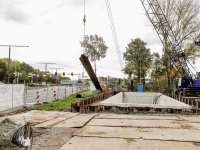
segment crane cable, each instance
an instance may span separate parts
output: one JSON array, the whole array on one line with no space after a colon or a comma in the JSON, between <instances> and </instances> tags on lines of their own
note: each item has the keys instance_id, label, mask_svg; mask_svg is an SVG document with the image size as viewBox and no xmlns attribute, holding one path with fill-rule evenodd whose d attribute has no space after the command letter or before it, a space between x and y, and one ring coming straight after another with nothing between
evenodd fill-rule
<instances>
[{"instance_id":1,"label":"crane cable","mask_svg":"<svg viewBox=\"0 0 200 150\"><path fill-rule=\"evenodd\" d=\"M109 19L112 33L115 46L117 52L118 58L122 72L123 70L124 68L122 59L121 54L119 47L118 41L115 29L114 20L113 22L112 12L109 0L105 0L106 5ZM123 77L125 78L124 72L121 73L123 73Z\"/></svg>"}]
</instances>

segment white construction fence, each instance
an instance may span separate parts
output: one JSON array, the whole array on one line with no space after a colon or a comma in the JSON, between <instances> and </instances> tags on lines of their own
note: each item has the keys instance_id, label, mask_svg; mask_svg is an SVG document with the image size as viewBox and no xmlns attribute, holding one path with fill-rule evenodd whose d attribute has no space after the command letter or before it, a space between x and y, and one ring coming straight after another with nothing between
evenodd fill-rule
<instances>
[{"instance_id":1,"label":"white construction fence","mask_svg":"<svg viewBox=\"0 0 200 150\"><path fill-rule=\"evenodd\" d=\"M52 86L38 87L34 87L37 89L28 90L28 87L23 84L3 84L5 85L0 85L0 111L1 111L12 108L25 105L29 106L34 104L46 102L47 103L49 103L55 100L60 100L65 98L69 96L77 93L85 89L88 89L89 91L89 86L86 86L82 84L75 86Z\"/></svg>"}]
</instances>

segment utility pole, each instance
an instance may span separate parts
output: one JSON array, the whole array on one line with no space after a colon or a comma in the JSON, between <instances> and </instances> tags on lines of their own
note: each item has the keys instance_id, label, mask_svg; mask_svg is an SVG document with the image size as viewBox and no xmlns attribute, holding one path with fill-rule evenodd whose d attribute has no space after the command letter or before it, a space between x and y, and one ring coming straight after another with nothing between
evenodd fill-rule
<instances>
[{"instance_id":1,"label":"utility pole","mask_svg":"<svg viewBox=\"0 0 200 150\"><path fill-rule=\"evenodd\" d=\"M140 48L139 48L140 60L140 86L141 84L141 57Z\"/></svg>"},{"instance_id":2,"label":"utility pole","mask_svg":"<svg viewBox=\"0 0 200 150\"><path fill-rule=\"evenodd\" d=\"M86 21L85 8L85 1L87 0L84 0L84 20L83 18L84 26L84 39L85 37L85 25ZM84 65L83 67L83 72L82 77L84 81ZM85 52L83 47L83 49L83 55Z\"/></svg>"},{"instance_id":3,"label":"utility pole","mask_svg":"<svg viewBox=\"0 0 200 150\"><path fill-rule=\"evenodd\" d=\"M65 69L63 68L48 68L51 69L56 69L56 73L57 71L57 69ZM57 84L57 74L56 76L56 86Z\"/></svg>"},{"instance_id":4,"label":"utility pole","mask_svg":"<svg viewBox=\"0 0 200 150\"><path fill-rule=\"evenodd\" d=\"M8 83L9 85L10 75L10 59L11 47L28 47L30 46L26 46L14 45L0 45L0 46L5 47L9 47L9 56L8 69Z\"/></svg>"},{"instance_id":5,"label":"utility pole","mask_svg":"<svg viewBox=\"0 0 200 150\"><path fill-rule=\"evenodd\" d=\"M35 63L38 64L45 64L45 74L46 76L47 69L47 65L50 64L57 64L55 63L51 63L44 62L40 63ZM45 83L47 86L46 80L45 78Z\"/></svg>"}]
</instances>

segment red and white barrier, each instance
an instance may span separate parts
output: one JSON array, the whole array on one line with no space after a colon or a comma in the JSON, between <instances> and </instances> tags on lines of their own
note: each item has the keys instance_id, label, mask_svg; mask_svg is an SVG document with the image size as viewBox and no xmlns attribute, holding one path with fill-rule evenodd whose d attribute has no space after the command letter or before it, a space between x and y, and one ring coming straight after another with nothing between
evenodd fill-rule
<instances>
[{"instance_id":1,"label":"red and white barrier","mask_svg":"<svg viewBox=\"0 0 200 150\"><path fill-rule=\"evenodd\" d=\"M39 103L39 93L37 88L37 93L36 102Z\"/></svg>"},{"instance_id":2,"label":"red and white barrier","mask_svg":"<svg viewBox=\"0 0 200 150\"><path fill-rule=\"evenodd\" d=\"M65 89L65 97L67 97L66 93L67 95L67 92L66 87Z\"/></svg>"},{"instance_id":3,"label":"red and white barrier","mask_svg":"<svg viewBox=\"0 0 200 150\"><path fill-rule=\"evenodd\" d=\"M56 91L54 91L54 100L56 100Z\"/></svg>"}]
</instances>

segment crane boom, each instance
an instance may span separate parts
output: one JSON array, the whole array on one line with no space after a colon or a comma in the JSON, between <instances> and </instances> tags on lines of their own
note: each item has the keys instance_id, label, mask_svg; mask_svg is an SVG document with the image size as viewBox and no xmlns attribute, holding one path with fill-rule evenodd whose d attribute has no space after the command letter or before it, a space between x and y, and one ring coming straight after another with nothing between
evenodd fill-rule
<instances>
[{"instance_id":1,"label":"crane boom","mask_svg":"<svg viewBox=\"0 0 200 150\"><path fill-rule=\"evenodd\" d=\"M163 45L173 64L179 72L191 86L192 82L192 77L196 77L194 75L189 68L186 62L185 54L184 54L183 50L182 50L178 40L175 36L175 35L159 3L158 0L141 0L141 2L146 12L148 18L151 22Z\"/></svg>"}]
</instances>

